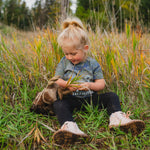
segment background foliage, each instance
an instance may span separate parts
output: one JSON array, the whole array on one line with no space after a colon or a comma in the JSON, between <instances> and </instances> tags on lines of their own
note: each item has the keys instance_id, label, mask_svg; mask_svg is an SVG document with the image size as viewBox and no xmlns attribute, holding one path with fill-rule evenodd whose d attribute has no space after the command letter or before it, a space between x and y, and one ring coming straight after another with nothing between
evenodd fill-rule
<instances>
[{"instance_id":1,"label":"background foliage","mask_svg":"<svg viewBox=\"0 0 150 150\"><path fill-rule=\"evenodd\" d=\"M142 26L142 28L146 27L148 30L149 26L150 18L150 0L77 0L77 7L76 11L74 15L78 16L80 18L85 22L88 23L88 27L93 28L91 29L96 30L96 26L100 27L101 31L110 29L109 30L113 31L117 30L121 31L125 29L125 25L128 21L134 28L138 25ZM21 29L34 29L38 26L40 29L49 25L56 27L56 23L58 19L59 19L63 16L72 15L71 9L70 8L72 1L66 0L46 0L44 1L40 0L36 0L34 6L30 9L26 6L26 2L21 0L0 0L0 21L8 25L12 25ZM64 12L62 8L66 8Z\"/></svg>"},{"instance_id":2,"label":"background foliage","mask_svg":"<svg viewBox=\"0 0 150 150\"><path fill-rule=\"evenodd\" d=\"M149 24L148 21L150 18L149 19L150 11L150 1L148 0L78 0L77 7L76 15L80 18L83 18L88 24L89 22L91 26L94 30L97 25L100 26L101 26L102 30L106 29L110 29L113 31L116 29L122 30L127 22L133 25L134 28L137 24L144 26L145 24L148 28Z\"/></svg>"}]
</instances>

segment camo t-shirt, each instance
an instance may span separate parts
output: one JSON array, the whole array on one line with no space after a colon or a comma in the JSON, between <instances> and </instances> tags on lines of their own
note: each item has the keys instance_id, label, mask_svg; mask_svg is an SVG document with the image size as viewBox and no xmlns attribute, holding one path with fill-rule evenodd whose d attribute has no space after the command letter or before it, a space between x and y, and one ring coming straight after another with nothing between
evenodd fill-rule
<instances>
[{"instance_id":1,"label":"camo t-shirt","mask_svg":"<svg viewBox=\"0 0 150 150\"><path fill-rule=\"evenodd\" d=\"M98 62L94 59L90 57L87 57L87 59L85 61L75 65L73 64L68 60L67 60L65 56L61 59L61 60L59 64L58 64L56 69L55 76L59 75L61 79L65 80L66 82L72 75L72 80L78 73L79 77L81 75L80 79L77 82L81 83L86 82L94 82L94 80L99 79L103 79L103 74L100 66ZM73 96L75 96L81 98L89 97L94 91L89 90L87 91L81 91L77 90L73 92Z\"/></svg>"}]
</instances>

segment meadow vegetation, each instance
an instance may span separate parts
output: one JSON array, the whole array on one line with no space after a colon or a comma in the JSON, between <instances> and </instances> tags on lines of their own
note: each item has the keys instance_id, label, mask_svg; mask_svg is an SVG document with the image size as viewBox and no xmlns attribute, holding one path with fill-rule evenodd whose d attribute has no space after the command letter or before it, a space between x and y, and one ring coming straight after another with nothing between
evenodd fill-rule
<instances>
[{"instance_id":1,"label":"meadow vegetation","mask_svg":"<svg viewBox=\"0 0 150 150\"><path fill-rule=\"evenodd\" d=\"M0 149L32 149L64 149L57 145L53 144L51 138L53 133L52 129L56 130L60 128L57 120L55 116L36 114L29 110L36 95L46 86L49 79L54 76L54 72L57 64L64 55L61 49L57 44L57 37L58 33L56 30L47 28L48 29L40 30L33 32L22 32L15 30L7 29L7 33L1 30L0 37L0 106ZM99 62L102 68L106 82L106 86L105 90L100 92L106 92L111 91L115 92L119 95L123 112L131 111L132 115L131 118L144 120L146 124L146 128L141 134L136 137L132 137L131 133L126 134L118 129L113 132L110 132L108 126L109 118L105 110L98 111L97 107L93 108L91 104L86 107L87 112L76 112L74 116L79 126L83 131L91 136L91 142L87 144L70 146L66 149L114 149L150 149L150 76L150 34L148 33L137 32L131 29L130 25L126 24L125 32L121 33L103 32L103 33L98 30L95 32L89 31L89 35L91 42L91 51L88 53Z\"/></svg>"}]
</instances>

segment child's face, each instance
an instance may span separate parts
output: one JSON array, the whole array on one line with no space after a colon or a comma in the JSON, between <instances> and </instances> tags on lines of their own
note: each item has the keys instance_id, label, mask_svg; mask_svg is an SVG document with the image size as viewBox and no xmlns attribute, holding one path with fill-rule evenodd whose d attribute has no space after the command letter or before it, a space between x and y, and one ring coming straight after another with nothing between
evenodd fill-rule
<instances>
[{"instance_id":1,"label":"child's face","mask_svg":"<svg viewBox=\"0 0 150 150\"><path fill-rule=\"evenodd\" d=\"M64 53L67 59L73 63L75 65L85 60L86 56L86 51L88 50L88 46L86 44L83 49L78 49L74 48L76 47L75 41L73 41L66 39L64 42L63 46L62 47Z\"/></svg>"}]
</instances>

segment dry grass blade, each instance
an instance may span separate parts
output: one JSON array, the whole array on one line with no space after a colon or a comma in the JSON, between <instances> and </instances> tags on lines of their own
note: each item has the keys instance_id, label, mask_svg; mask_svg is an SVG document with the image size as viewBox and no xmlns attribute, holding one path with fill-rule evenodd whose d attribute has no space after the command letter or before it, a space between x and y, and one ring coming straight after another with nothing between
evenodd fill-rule
<instances>
[{"instance_id":1,"label":"dry grass blade","mask_svg":"<svg viewBox=\"0 0 150 150\"><path fill-rule=\"evenodd\" d=\"M39 129L37 128L39 136L40 136L45 143L47 143L46 139L45 139Z\"/></svg>"},{"instance_id":2,"label":"dry grass blade","mask_svg":"<svg viewBox=\"0 0 150 150\"><path fill-rule=\"evenodd\" d=\"M65 88L69 86L71 82L72 77L73 73L68 80Z\"/></svg>"},{"instance_id":3,"label":"dry grass blade","mask_svg":"<svg viewBox=\"0 0 150 150\"><path fill-rule=\"evenodd\" d=\"M79 75L80 71L78 72L76 76L72 79L73 73L75 71L73 71L71 76L70 77L67 82L66 87L71 86L72 87L76 87L80 88L80 85L78 85L78 81L82 78L82 75ZM76 84L76 85L75 86L75 84Z\"/></svg>"},{"instance_id":4,"label":"dry grass blade","mask_svg":"<svg viewBox=\"0 0 150 150\"><path fill-rule=\"evenodd\" d=\"M37 140L37 144L40 144L41 143L41 139L46 143L48 142L46 140L39 129L37 125L37 121L36 123L36 129L34 135L34 141L35 143Z\"/></svg>"},{"instance_id":5,"label":"dry grass blade","mask_svg":"<svg viewBox=\"0 0 150 150\"><path fill-rule=\"evenodd\" d=\"M37 121L36 123L36 126L32 128L32 130L20 141L19 145L27 138L32 134L35 129L34 136L34 144L37 140L37 144L40 144L42 138L42 140L46 143L48 142L46 140L40 131L37 125ZM42 123L38 122L53 132L54 132L56 131L46 125ZM41 138L41 139L40 140L40 138Z\"/></svg>"},{"instance_id":6,"label":"dry grass blade","mask_svg":"<svg viewBox=\"0 0 150 150\"><path fill-rule=\"evenodd\" d=\"M20 141L19 145L28 137L32 134L35 128L35 126L24 138Z\"/></svg>"},{"instance_id":7,"label":"dry grass blade","mask_svg":"<svg viewBox=\"0 0 150 150\"><path fill-rule=\"evenodd\" d=\"M38 127L35 131L34 136L34 142L38 141L37 142L39 145L40 143L40 139Z\"/></svg>"},{"instance_id":8,"label":"dry grass blade","mask_svg":"<svg viewBox=\"0 0 150 150\"><path fill-rule=\"evenodd\" d=\"M53 132L57 132L55 130L48 126L43 123L39 122L41 124L51 131Z\"/></svg>"}]
</instances>

